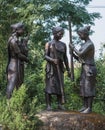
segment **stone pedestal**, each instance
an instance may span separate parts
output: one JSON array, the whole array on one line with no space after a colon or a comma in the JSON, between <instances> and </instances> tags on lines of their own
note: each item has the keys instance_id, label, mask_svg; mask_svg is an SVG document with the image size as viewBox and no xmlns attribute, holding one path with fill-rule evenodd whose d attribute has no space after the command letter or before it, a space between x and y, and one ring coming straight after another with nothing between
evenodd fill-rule
<instances>
[{"instance_id":1,"label":"stone pedestal","mask_svg":"<svg viewBox=\"0 0 105 130\"><path fill-rule=\"evenodd\" d=\"M82 114L78 112L64 111L53 111L47 112L49 111L43 111L36 115L42 123L40 123L37 125L37 129L40 130L105 130L105 116L100 115L95 113L87 114Z\"/></svg>"}]
</instances>

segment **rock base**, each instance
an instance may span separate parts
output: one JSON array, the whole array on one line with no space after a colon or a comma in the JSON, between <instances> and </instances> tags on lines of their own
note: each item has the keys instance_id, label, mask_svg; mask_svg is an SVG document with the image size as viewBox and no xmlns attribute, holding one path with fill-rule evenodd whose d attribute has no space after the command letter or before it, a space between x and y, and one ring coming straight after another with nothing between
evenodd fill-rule
<instances>
[{"instance_id":1,"label":"rock base","mask_svg":"<svg viewBox=\"0 0 105 130\"><path fill-rule=\"evenodd\" d=\"M82 114L78 112L72 111L74 112L70 111L43 111L36 115L42 123L37 125L37 130L105 130L105 116L100 115L95 113L86 114Z\"/></svg>"}]
</instances>

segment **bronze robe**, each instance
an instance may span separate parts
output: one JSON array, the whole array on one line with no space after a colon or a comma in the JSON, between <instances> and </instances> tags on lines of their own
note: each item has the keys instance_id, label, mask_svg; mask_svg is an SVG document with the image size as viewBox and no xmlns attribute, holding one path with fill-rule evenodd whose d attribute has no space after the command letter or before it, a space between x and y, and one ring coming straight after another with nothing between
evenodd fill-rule
<instances>
[{"instance_id":1,"label":"bronze robe","mask_svg":"<svg viewBox=\"0 0 105 130\"><path fill-rule=\"evenodd\" d=\"M57 53L57 58L59 61L58 66L59 64L60 76L63 88L64 86L64 63L65 65L67 70L69 70L68 61L66 54L66 47L65 43L64 43L60 41L59 40L56 44L54 40L48 43L49 45L48 50L46 50L45 55L45 59L47 60L46 69L46 77L45 84L46 82L45 92L49 94L61 95L61 91L59 78L58 74L57 67L52 61L52 59L56 59L56 57L54 53L54 47L53 47L55 43L56 55Z\"/></svg>"},{"instance_id":2,"label":"bronze robe","mask_svg":"<svg viewBox=\"0 0 105 130\"><path fill-rule=\"evenodd\" d=\"M7 95L9 95L10 96L15 86L17 89L22 85L23 82L24 76L24 61L26 61L27 63L28 60L26 56L22 54L20 49L18 45L20 41L18 39L15 35L13 35L9 38L8 45L8 58L7 73L7 78L8 82L7 87Z\"/></svg>"},{"instance_id":3,"label":"bronze robe","mask_svg":"<svg viewBox=\"0 0 105 130\"><path fill-rule=\"evenodd\" d=\"M96 80L96 76L97 72L94 59L94 52L95 54L94 44L90 41L87 42L81 46L80 50L78 52L75 48L75 51L79 57L78 57L82 63L82 67L80 81L80 95L84 97L93 96L95 96L95 92Z\"/></svg>"}]
</instances>

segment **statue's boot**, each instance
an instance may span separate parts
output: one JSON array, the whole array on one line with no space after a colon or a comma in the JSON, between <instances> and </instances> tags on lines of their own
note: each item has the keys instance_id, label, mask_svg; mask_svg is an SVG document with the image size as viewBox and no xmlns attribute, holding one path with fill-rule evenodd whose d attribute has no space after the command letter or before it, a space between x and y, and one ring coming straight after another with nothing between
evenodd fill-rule
<instances>
[{"instance_id":1,"label":"statue's boot","mask_svg":"<svg viewBox=\"0 0 105 130\"><path fill-rule=\"evenodd\" d=\"M87 114L92 112L92 109L93 97L88 97L88 108L81 112L82 113Z\"/></svg>"},{"instance_id":2,"label":"statue's boot","mask_svg":"<svg viewBox=\"0 0 105 130\"><path fill-rule=\"evenodd\" d=\"M83 107L78 111L81 112L88 108L88 98L86 97L84 97L83 102Z\"/></svg>"},{"instance_id":3,"label":"statue's boot","mask_svg":"<svg viewBox=\"0 0 105 130\"><path fill-rule=\"evenodd\" d=\"M57 95L58 105L58 109L61 110L65 110L64 106L62 104L62 96L61 95Z\"/></svg>"},{"instance_id":4,"label":"statue's boot","mask_svg":"<svg viewBox=\"0 0 105 130\"><path fill-rule=\"evenodd\" d=\"M89 106L88 108L81 112L82 113L87 114L92 112L92 110Z\"/></svg>"},{"instance_id":5,"label":"statue's boot","mask_svg":"<svg viewBox=\"0 0 105 130\"><path fill-rule=\"evenodd\" d=\"M47 108L46 109L47 111L51 111L52 110L51 105L51 95L46 93L45 95Z\"/></svg>"},{"instance_id":6,"label":"statue's boot","mask_svg":"<svg viewBox=\"0 0 105 130\"><path fill-rule=\"evenodd\" d=\"M53 110L52 109L50 105L47 105L47 106L46 110L49 111Z\"/></svg>"}]
</instances>

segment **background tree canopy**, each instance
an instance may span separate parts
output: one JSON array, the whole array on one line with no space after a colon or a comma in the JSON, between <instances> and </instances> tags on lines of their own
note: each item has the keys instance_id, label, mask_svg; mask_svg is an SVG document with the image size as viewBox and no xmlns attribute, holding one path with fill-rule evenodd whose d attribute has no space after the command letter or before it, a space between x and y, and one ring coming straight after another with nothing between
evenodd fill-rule
<instances>
[{"instance_id":1,"label":"background tree canopy","mask_svg":"<svg viewBox=\"0 0 105 130\"><path fill-rule=\"evenodd\" d=\"M26 130L26 126L30 128L30 123L22 122L21 119L25 113L28 118L28 121L32 122L33 119L29 115L33 116L35 112L44 109L45 105L44 92L44 77L45 72L44 71L45 67L44 54L44 47L46 42L51 39L51 30L54 26L59 25L65 28L66 29L68 29L68 16L71 16L72 20L72 26L76 28L75 29L81 26L89 24L90 25L94 25L94 20L97 18L101 18L100 14L98 13L89 13L86 9L86 8L91 0L19 0L0 0L0 84L1 92L0 96L1 96L0 100L1 102L0 111L3 111L5 107L5 110L3 114L5 114L1 116L0 122L5 124L6 127L6 125L16 111L20 112L17 115L18 119L16 118L18 120L21 122L22 130ZM17 92L15 93L11 102L13 103L11 106L12 112L10 112L8 116L7 113L8 109L7 107L5 95L6 85L6 68L8 60L7 49L7 44L8 38L11 32L10 27L10 25L17 22L21 22L25 23L27 32L30 36L28 45L29 49L29 54L30 64L27 64L25 70L25 76L24 87L21 88L21 92ZM67 77L66 72L65 75L65 84L66 88L65 89L67 101L66 106L67 109L78 109L78 106L80 106L79 92L78 83L79 73L79 69L78 67L75 71L75 75L76 77L75 82L72 83ZM101 82L98 83L98 94L97 92L98 97L104 99L105 95L101 90L105 90L105 84L103 81L103 73L102 69L104 70L105 69L104 60L99 59L97 63L97 65L99 73L97 77L97 80ZM97 106L97 110L95 107L96 112L104 113L105 106L103 102L101 102L101 108L99 103L96 101L94 106ZM9 126L13 130L18 127L15 122ZM15 105L17 107L23 108L18 110L12 106L14 106L14 105L14 100L16 100ZM21 104L19 104L20 100L16 99L19 95L21 98ZM33 124L32 130L33 130L35 124ZM6 118L7 122L5 122L4 117ZM100 67L100 62L103 67ZM77 104L74 103L77 102ZM75 43L75 38L74 41Z\"/></svg>"},{"instance_id":2,"label":"background tree canopy","mask_svg":"<svg viewBox=\"0 0 105 130\"><path fill-rule=\"evenodd\" d=\"M47 40L48 41L51 37L51 30L53 26L59 25L67 29L68 29L68 25L67 20L68 22L68 16L71 16L73 26L78 28L78 27L84 25L82 24L87 24L94 25L94 21L96 18L100 18L100 17L99 13L88 13L87 9L86 11L86 6L88 5L91 0L43 0L19 0L21 1L16 0L12 1L13 0L1 0L0 3L0 17L1 15L0 22L0 37L1 41L0 48L0 58L2 62L1 65L2 70L3 69L4 69L6 64L7 60L7 53L5 53L5 52L7 45L8 44L6 44L11 31L10 29L10 25L17 22L22 22L26 24L27 30L27 31L30 35L29 47L30 51L30 60L35 68L39 67L40 65L38 64L43 62L41 60L43 56L44 46ZM4 67L4 68L2 68L3 65ZM40 55L39 53L40 51Z\"/></svg>"}]
</instances>

